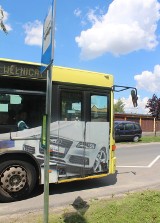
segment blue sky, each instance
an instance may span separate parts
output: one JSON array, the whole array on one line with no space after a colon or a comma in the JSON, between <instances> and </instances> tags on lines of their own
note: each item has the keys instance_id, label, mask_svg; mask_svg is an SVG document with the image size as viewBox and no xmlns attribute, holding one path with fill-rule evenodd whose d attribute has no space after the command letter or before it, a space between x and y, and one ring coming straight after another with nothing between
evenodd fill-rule
<instances>
[{"instance_id":1,"label":"blue sky","mask_svg":"<svg viewBox=\"0 0 160 223\"><path fill-rule=\"evenodd\" d=\"M154 93L160 97L160 38L160 0L103 0L99 1L95 0L57 0L56 15L55 52L55 57L54 64L57 65L113 74L115 79L115 84L137 87L139 99L138 104L138 108L133 108L130 96L130 91L125 91L119 94L115 93L115 99L122 98L125 104L125 108L126 112L139 113L147 113L145 106L147 101ZM0 5L4 11L4 22L9 32L7 36L0 30L0 57L21 60L37 62L41 62L41 51L43 22L46 15L51 4L50 0L33 1L29 0L25 1L16 0L12 1L6 0L1 0Z\"/></svg>"}]
</instances>

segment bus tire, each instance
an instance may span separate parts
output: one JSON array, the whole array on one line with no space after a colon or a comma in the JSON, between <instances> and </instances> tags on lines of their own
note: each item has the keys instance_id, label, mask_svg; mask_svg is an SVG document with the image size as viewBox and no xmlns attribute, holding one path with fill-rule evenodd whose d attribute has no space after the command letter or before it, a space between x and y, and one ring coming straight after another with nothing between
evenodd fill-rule
<instances>
[{"instance_id":1,"label":"bus tire","mask_svg":"<svg viewBox=\"0 0 160 223\"><path fill-rule=\"evenodd\" d=\"M36 184L36 171L33 165L27 162L19 160L9 160L11 161L6 161L1 163L0 168L0 201L3 202L9 202L24 199L26 196L27 198L34 188Z\"/></svg>"}]
</instances>

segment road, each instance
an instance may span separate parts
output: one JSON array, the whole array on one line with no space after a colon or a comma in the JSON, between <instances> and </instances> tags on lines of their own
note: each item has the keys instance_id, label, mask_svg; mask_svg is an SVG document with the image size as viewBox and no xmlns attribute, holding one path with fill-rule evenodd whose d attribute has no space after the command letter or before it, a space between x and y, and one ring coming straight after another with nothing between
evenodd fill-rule
<instances>
[{"instance_id":1,"label":"road","mask_svg":"<svg viewBox=\"0 0 160 223\"><path fill-rule=\"evenodd\" d=\"M141 143L133 144L128 143L126 144L117 144L117 149L116 153L117 159L117 173L104 178L90 180L84 181L80 181L69 183L54 185L55 184L50 185L50 207L54 208L64 206L68 204L72 204L76 198L80 196L83 200L87 200L92 198L109 197L119 194L121 194L139 189L154 187L160 189L160 143L156 143L140 144ZM20 201L11 203L0 203L0 216L5 216L10 214L34 211L38 211L43 209L43 187L41 186L37 192L32 197L25 200Z\"/></svg>"}]
</instances>

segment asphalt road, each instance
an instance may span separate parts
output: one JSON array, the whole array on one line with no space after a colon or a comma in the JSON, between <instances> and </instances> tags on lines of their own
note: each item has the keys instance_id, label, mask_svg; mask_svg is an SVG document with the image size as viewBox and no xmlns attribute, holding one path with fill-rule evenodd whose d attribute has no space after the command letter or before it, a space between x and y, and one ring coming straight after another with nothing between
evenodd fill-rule
<instances>
[{"instance_id":1,"label":"asphalt road","mask_svg":"<svg viewBox=\"0 0 160 223\"><path fill-rule=\"evenodd\" d=\"M50 194L49 198L50 204L50 208L54 208L64 206L73 203L77 197L81 197L85 201L92 198L109 197L120 194L140 189L144 189L154 187L160 189L160 143L139 144L141 143L133 144L128 143L126 144L117 144L117 149L116 153L117 159L117 171L115 175L111 175L104 178L90 180L84 181L80 181L69 183L55 185L55 184L50 185ZM36 192L33 196L25 200L9 203L0 203L0 216L3 216L20 213L38 211L43 209L43 186L41 186Z\"/></svg>"}]
</instances>

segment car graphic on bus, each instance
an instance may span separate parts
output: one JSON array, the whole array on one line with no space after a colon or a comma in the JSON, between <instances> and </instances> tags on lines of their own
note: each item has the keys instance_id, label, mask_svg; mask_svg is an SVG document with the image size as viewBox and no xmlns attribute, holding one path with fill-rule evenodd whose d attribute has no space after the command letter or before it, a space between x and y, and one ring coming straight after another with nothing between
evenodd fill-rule
<instances>
[{"instance_id":1,"label":"car graphic on bus","mask_svg":"<svg viewBox=\"0 0 160 223\"><path fill-rule=\"evenodd\" d=\"M62 123L55 129L55 124L51 131L50 140L50 165L55 168L58 169L59 177L62 175L67 175L67 176L84 174L88 175L94 173L104 172L108 172L108 162L109 156L108 152L109 148L109 144L108 140L106 136L107 134L108 128L105 127L107 123L103 126L107 129L103 129L101 124L101 131L99 131L99 123L87 123L86 125L82 122L68 122ZM44 147L41 143L41 140L39 140L39 143L31 140L27 141L23 144L23 149L33 154L35 153L37 159L42 166L44 162ZM57 131L60 135L56 135ZM85 131L85 137L83 136Z\"/></svg>"}]
</instances>

